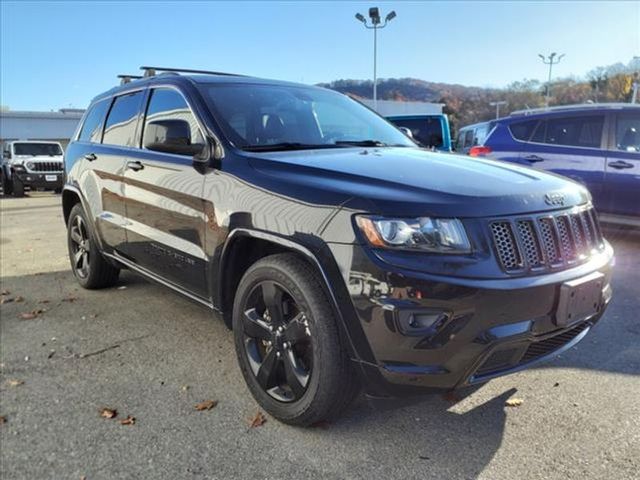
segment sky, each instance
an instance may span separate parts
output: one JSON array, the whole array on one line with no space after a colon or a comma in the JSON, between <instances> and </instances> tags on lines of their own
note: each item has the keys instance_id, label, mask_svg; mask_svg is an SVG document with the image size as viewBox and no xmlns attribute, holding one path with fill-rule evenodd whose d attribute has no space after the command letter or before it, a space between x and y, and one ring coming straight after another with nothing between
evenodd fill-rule
<instances>
[{"instance_id":1,"label":"sky","mask_svg":"<svg viewBox=\"0 0 640 480\"><path fill-rule=\"evenodd\" d=\"M594 67L629 61L640 54L640 0L624 2L605 1L579 2L540 1L536 2L346 2L319 1L259 2L199 2L177 1L121 2L45 1L33 2L0 0L0 103L14 110L51 110L86 107L91 98L117 84L116 74L137 72L140 65L174 66L233 72L312 84L346 78L372 79L373 34L353 17L358 12L365 14L370 6L378 6L383 16L393 9L398 15L378 35L378 77L406 77L467 85L500 87L525 78L546 80L547 68L537 56L555 51L566 55L554 71L554 76L584 75Z\"/></svg>"}]
</instances>

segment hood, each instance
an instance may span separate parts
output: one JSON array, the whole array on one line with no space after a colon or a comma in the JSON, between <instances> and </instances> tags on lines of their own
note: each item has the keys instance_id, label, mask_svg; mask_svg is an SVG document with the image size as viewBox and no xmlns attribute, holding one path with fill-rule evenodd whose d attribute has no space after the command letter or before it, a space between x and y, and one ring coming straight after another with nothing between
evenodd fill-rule
<instances>
[{"instance_id":1,"label":"hood","mask_svg":"<svg viewBox=\"0 0 640 480\"><path fill-rule=\"evenodd\" d=\"M264 174L276 176L280 179L298 183L302 187L329 190L349 197L346 207L382 214L405 215L427 215L469 217L506 215L547 211L586 203L590 201L589 193L580 185L563 177L503 162L409 148L346 148L341 149L255 153L249 161L253 167Z\"/></svg>"},{"instance_id":2,"label":"hood","mask_svg":"<svg viewBox=\"0 0 640 480\"><path fill-rule=\"evenodd\" d=\"M63 156L61 155L54 156L44 155L37 156L25 155L16 155L11 159L17 163L25 163L30 161L43 162L63 162Z\"/></svg>"}]
</instances>

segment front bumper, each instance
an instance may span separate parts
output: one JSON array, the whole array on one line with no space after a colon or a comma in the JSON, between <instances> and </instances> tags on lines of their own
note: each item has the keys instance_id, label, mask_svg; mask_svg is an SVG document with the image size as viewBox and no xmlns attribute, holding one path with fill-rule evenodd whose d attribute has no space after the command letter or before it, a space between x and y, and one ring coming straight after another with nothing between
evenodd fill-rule
<instances>
[{"instance_id":1,"label":"front bumper","mask_svg":"<svg viewBox=\"0 0 640 480\"><path fill-rule=\"evenodd\" d=\"M579 342L601 318L611 298L610 278L614 252L607 243L605 248L584 264L571 269L538 276L497 280L483 280L437 277L410 271L395 269L381 262L360 246L334 246L334 255L342 249L350 248L348 289L359 324L372 354L369 360L356 359L364 375L365 389L372 395L383 396L429 390L447 390L483 382L498 376L514 372L554 356ZM593 314L562 323L557 318L562 285L573 280L599 274L601 279L601 295ZM407 318L438 318L430 328L415 332L407 331Z\"/></svg>"},{"instance_id":2,"label":"front bumper","mask_svg":"<svg viewBox=\"0 0 640 480\"><path fill-rule=\"evenodd\" d=\"M58 189L63 186L63 172L58 172L44 173L16 172L14 171L13 175L17 176L24 185L33 188Z\"/></svg>"}]
</instances>

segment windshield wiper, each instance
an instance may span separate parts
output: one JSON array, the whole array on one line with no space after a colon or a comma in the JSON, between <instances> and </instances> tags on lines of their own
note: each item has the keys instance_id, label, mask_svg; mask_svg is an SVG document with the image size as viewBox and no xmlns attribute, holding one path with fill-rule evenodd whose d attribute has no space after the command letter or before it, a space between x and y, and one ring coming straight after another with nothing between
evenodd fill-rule
<instances>
[{"instance_id":1,"label":"windshield wiper","mask_svg":"<svg viewBox=\"0 0 640 480\"><path fill-rule=\"evenodd\" d=\"M242 147L243 150L256 152L269 151L303 150L308 149L316 149L337 148L341 146L338 144L310 144L295 142L282 142L280 143L256 145L251 145Z\"/></svg>"}]
</instances>

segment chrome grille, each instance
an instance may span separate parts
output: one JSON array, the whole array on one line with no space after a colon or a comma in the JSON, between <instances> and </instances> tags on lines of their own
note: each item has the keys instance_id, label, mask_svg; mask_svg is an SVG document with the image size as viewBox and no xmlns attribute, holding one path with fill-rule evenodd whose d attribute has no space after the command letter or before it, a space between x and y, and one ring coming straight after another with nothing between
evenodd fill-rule
<instances>
[{"instance_id":1,"label":"chrome grille","mask_svg":"<svg viewBox=\"0 0 640 480\"><path fill-rule=\"evenodd\" d=\"M36 172L59 172L63 171L63 162L50 162L44 161L46 162L33 162L33 167L29 170Z\"/></svg>"},{"instance_id":2,"label":"chrome grille","mask_svg":"<svg viewBox=\"0 0 640 480\"><path fill-rule=\"evenodd\" d=\"M602 238L594 211L590 208L577 211L563 212L537 217L519 218L512 220L497 220L489 223L497 256L503 269L510 272L532 269L542 270L550 268L570 265L587 260L594 249L600 249L603 245Z\"/></svg>"}]
</instances>

